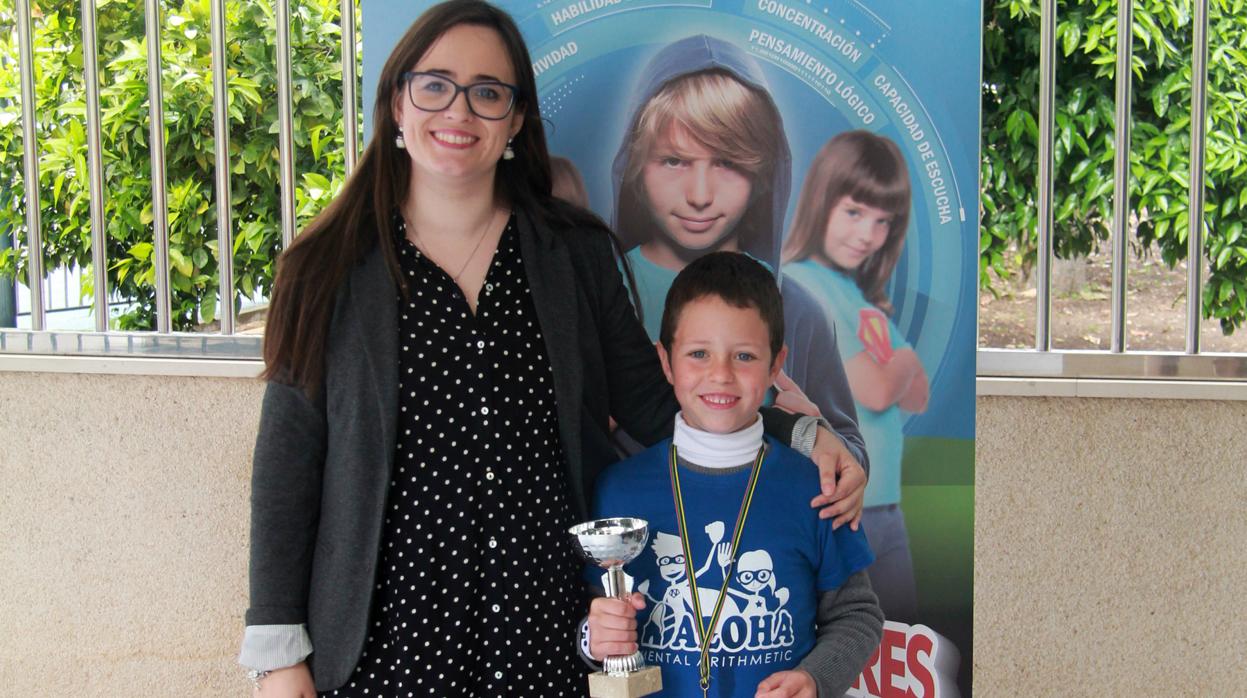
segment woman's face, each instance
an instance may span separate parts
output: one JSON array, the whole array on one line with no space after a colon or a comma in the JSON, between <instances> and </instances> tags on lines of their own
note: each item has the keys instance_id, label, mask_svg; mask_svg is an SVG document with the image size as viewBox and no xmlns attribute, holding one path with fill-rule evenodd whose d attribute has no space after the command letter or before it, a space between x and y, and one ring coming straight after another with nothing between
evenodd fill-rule
<instances>
[{"instance_id":1,"label":"woman's face","mask_svg":"<svg viewBox=\"0 0 1247 698\"><path fill-rule=\"evenodd\" d=\"M468 107L466 93L460 92L445 110L433 112L416 109L409 96L408 85L404 84L395 95L394 118L402 131L406 149L412 159L416 181L426 177L460 181L491 180L509 138L515 135L522 125L523 115L518 103L508 117L499 120L488 120L475 115ZM515 85L516 77L501 36L492 28L463 24L450 28L436 40L425 55L409 70L435 73L464 86L484 81L495 81Z\"/></svg>"},{"instance_id":2,"label":"woman's face","mask_svg":"<svg viewBox=\"0 0 1247 698\"><path fill-rule=\"evenodd\" d=\"M855 269L882 247L886 241L894 217L890 212L861 203L845 195L832 208L829 215L823 241L823 256L837 266L846 269Z\"/></svg>"},{"instance_id":3,"label":"woman's face","mask_svg":"<svg viewBox=\"0 0 1247 698\"><path fill-rule=\"evenodd\" d=\"M642 171L643 184L651 215L666 238L657 242L689 251L721 249L736 249L732 235L749 206L752 187L749 175L734 164L702 146L682 128L673 124L656 141Z\"/></svg>"}]
</instances>

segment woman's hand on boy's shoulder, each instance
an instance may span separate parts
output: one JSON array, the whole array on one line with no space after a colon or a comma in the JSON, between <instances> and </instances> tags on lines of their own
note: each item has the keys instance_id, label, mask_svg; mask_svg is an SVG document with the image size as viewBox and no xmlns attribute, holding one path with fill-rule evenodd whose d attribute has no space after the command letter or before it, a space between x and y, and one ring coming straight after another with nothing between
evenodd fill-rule
<instances>
[{"instance_id":1,"label":"woman's hand on boy's shoulder","mask_svg":"<svg viewBox=\"0 0 1247 698\"><path fill-rule=\"evenodd\" d=\"M821 493L810 501L811 507L819 509L819 518L833 518L833 529L848 523L852 530L857 530L860 524L867 478L865 471L841 440L823 427L819 427L814 448L810 456L819 469Z\"/></svg>"},{"instance_id":2,"label":"woman's hand on boy's shoulder","mask_svg":"<svg viewBox=\"0 0 1247 698\"><path fill-rule=\"evenodd\" d=\"M811 674L799 669L776 672L765 679L758 685L754 698L817 698L817 688Z\"/></svg>"},{"instance_id":3,"label":"woman's hand on boy's shoulder","mask_svg":"<svg viewBox=\"0 0 1247 698\"><path fill-rule=\"evenodd\" d=\"M791 414L805 415L817 417L821 416L819 408L784 371L780 370L777 375L774 385L776 392L774 406Z\"/></svg>"}]
</instances>

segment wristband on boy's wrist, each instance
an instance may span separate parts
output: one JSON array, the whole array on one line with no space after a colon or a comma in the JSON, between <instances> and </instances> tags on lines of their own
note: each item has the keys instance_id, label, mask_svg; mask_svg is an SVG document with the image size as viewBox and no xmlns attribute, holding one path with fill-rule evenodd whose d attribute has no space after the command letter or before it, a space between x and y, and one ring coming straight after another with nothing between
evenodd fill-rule
<instances>
[{"instance_id":1,"label":"wristband on boy's wrist","mask_svg":"<svg viewBox=\"0 0 1247 698\"><path fill-rule=\"evenodd\" d=\"M592 668L598 671L602 671L602 664L593 658L590 651L590 629L587 615L582 621L579 627L577 647L581 659Z\"/></svg>"}]
</instances>

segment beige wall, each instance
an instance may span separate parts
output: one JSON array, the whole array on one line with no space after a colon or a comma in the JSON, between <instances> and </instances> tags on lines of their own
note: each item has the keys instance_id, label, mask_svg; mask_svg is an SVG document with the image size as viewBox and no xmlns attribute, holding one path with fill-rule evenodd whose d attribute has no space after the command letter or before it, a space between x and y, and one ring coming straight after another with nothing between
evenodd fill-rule
<instances>
[{"instance_id":1,"label":"beige wall","mask_svg":"<svg viewBox=\"0 0 1247 698\"><path fill-rule=\"evenodd\" d=\"M1247 403L983 397L978 400L974 689L978 695L1234 695L1246 684L1247 486L1242 463L1247 450ZM243 696L245 687L233 659L245 604L248 463L262 386L251 380L0 372L0 478L0 696Z\"/></svg>"}]
</instances>

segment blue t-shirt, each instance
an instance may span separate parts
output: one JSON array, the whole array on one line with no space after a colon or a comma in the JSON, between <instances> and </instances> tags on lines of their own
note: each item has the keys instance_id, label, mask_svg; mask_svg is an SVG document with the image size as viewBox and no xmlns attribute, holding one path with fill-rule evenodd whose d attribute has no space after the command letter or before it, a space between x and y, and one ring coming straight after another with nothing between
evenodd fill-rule
<instances>
[{"instance_id":1,"label":"blue t-shirt","mask_svg":"<svg viewBox=\"0 0 1247 698\"><path fill-rule=\"evenodd\" d=\"M805 260L783 266L784 273L801 284L821 301L838 330L837 341L842 360L846 363L857 354L867 351L867 341L885 345L894 351L910 346L903 335L883 312L869 302L851 277L826 267L812 260ZM859 428L864 438L870 462L870 474L864 497L864 505L870 507L899 503L900 497L904 414L895 404L882 411L873 411L856 401Z\"/></svg>"},{"instance_id":2,"label":"blue t-shirt","mask_svg":"<svg viewBox=\"0 0 1247 698\"><path fill-rule=\"evenodd\" d=\"M808 459L767 436L767 451L742 536L737 562L711 646L711 697L752 697L759 682L778 671L794 668L814 645L818 594L838 588L848 576L868 566L874 559L863 532L843 526L833 532L830 520L820 520L808 500L819 489L818 471ZM646 595L647 607L637 614L640 649L647 664L662 669L663 696L700 698L698 638L669 475L670 439L608 468L599 479L593 517L639 517L648 521L650 538L643 552L624 568L632 579L632 589ZM703 621L708 624L725 577L720 561L730 554L731 538L751 470L748 466L721 471L680 466L680 477ZM585 573L592 584L601 588L601 569L591 568Z\"/></svg>"}]
</instances>

